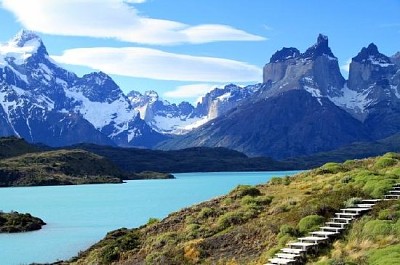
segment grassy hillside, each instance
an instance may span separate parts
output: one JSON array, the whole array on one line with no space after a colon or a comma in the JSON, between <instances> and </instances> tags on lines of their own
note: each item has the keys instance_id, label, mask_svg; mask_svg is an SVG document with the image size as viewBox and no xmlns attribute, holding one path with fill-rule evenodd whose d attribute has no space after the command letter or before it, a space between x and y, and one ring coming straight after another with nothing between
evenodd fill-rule
<instances>
[{"instance_id":1,"label":"grassy hillside","mask_svg":"<svg viewBox=\"0 0 400 265\"><path fill-rule=\"evenodd\" d=\"M336 211L356 198L379 198L396 183L400 182L400 154L389 153L381 157L350 161L341 164L329 163L319 168L299 174L293 177L275 178L266 184L255 186L239 186L227 195L173 213L161 221L152 220L146 225L136 229L128 229L124 228L108 233L105 238L66 264L237 264L263 264L277 251L289 241L312 230ZM353 225L344 238L334 243L334 248L326 248L322 258L311 258L310 264L314 262L321 264L399 264L400 224L400 204L396 202L388 202L380 205L372 212Z\"/></svg>"},{"instance_id":2,"label":"grassy hillside","mask_svg":"<svg viewBox=\"0 0 400 265\"><path fill-rule=\"evenodd\" d=\"M34 145L28 143L24 140L20 138L14 137L0 137L0 159L16 156L28 153L31 153L40 151L42 150L38 147Z\"/></svg>"},{"instance_id":3,"label":"grassy hillside","mask_svg":"<svg viewBox=\"0 0 400 265\"><path fill-rule=\"evenodd\" d=\"M0 187L13 186L29 186L58 185L86 184L95 183L121 183L122 172L115 166L103 157L81 150L59 150L43 152L30 153L0 160Z\"/></svg>"},{"instance_id":4,"label":"grassy hillside","mask_svg":"<svg viewBox=\"0 0 400 265\"><path fill-rule=\"evenodd\" d=\"M24 232L38 230L45 224L40 218L34 217L27 213L24 214L16 212L5 213L0 211L0 233L11 233Z\"/></svg>"}]
</instances>

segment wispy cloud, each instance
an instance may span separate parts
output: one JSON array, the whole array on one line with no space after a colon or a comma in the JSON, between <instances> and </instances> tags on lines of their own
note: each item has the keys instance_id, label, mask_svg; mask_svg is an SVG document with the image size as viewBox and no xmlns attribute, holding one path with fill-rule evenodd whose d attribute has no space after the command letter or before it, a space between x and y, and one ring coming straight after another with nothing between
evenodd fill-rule
<instances>
[{"instance_id":1,"label":"wispy cloud","mask_svg":"<svg viewBox=\"0 0 400 265\"><path fill-rule=\"evenodd\" d=\"M179 86L174 90L168 91L164 93L165 98L166 97L179 99L186 98L198 98L205 95L207 93L219 86L215 84L191 84L189 85L185 85Z\"/></svg>"},{"instance_id":2,"label":"wispy cloud","mask_svg":"<svg viewBox=\"0 0 400 265\"><path fill-rule=\"evenodd\" d=\"M132 5L145 2L145 0L59 0L37 0L33 1L19 0L2 0L2 7L12 12L21 24L28 29L47 34L74 36L83 36L107 38L114 38L123 41L144 44L171 45L185 43L205 43L219 41L257 41L266 40L264 38L227 25L216 24L190 25L170 20L149 18L139 13Z\"/></svg>"},{"instance_id":3,"label":"wispy cloud","mask_svg":"<svg viewBox=\"0 0 400 265\"><path fill-rule=\"evenodd\" d=\"M82 48L66 50L59 56L52 56L53 59L60 63L75 65L85 66L111 74L162 80L194 81L199 82L247 82L260 81L262 74L262 69L256 66L243 62L223 58L203 57L180 54L170 53L155 49L135 47L116 48L106 47L99 47L95 48Z\"/></svg>"},{"instance_id":4,"label":"wispy cloud","mask_svg":"<svg viewBox=\"0 0 400 265\"><path fill-rule=\"evenodd\" d=\"M340 66L340 69L346 72L349 72L350 64L352 61L351 57L350 59L347 60L344 65Z\"/></svg>"}]
</instances>

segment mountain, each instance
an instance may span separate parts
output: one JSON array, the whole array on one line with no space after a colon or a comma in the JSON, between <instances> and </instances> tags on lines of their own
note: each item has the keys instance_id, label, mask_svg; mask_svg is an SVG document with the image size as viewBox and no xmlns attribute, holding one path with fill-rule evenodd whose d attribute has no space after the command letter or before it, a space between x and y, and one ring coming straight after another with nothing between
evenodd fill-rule
<instances>
[{"instance_id":1,"label":"mountain","mask_svg":"<svg viewBox=\"0 0 400 265\"><path fill-rule=\"evenodd\" d=\"M185 135L168 141L162 144L162 149L178 149L191 146L228 147L245 153L252 156L267 156L279 159L315 153L334 149L342 145L351 143L360 139L368 140L369 138L361 123L346 112L335 105L326 98L316 98L306 91L302 90L291 90L280 95L263 100L237 108L226 114Z\"/></svg>"},{"instance_id":2,"label":"mountain","mask_svg":"<svg viewBox=\"0 0 400 265\"><path fill-rule=\"evenodd\" d=\"M0 126L0 136L13 135L22 137L31 142L38 142L53 146L63 146L83 142L87 142L108 145L135 146L151 147L154 143L167 138L152 129L142 120L138 116L138 112L134 110L129 100L111 78L102 72L92 73L79 77L57 65L49 56L45 47L39 36L32 32L23 30L7 43L0 46Z\"/></svg>"},{"instance_id":3,"label":"mountain","mask_svg":"<svg viewBox=\"0 0 400 265\"><path fill-rule=\"evenodd\" d=\"M229 84L222 88L216 88L209 92L201 98L200 102L195 106L185 101L178 104L171 103L165 100L161 100L156 91L147 91L143 94L136 91L132 91L127 95L134 109L140 113L140 117L153 129L158 132L165 134L181 135L187 133L213 119L224 114L235 107L243 103L253 95L265 88L263 84L250 85L245 87L241 87L233 84Z\"/></svg>"},{"instance_id":4,"label":"mountain","mask_svg":"<svg viewBox=\"0 0 400 265\"><path fill-rule=\"evenodd\" d=\"M400 132L399 105L399 67L387 56L380 54L376 46L372 44L365 48L355 57L350 65L350 78L346 81L341 75L337 59L332 52L328 44L328 38L320 33L315 44L302 53L295 48L284 48L276 52L264 68L263 85L246 100L226 113L185 135L171 139L159 145L160 149L171 149L197 146L224 147L240 151L250 155L262 155L280 159L318 153L333 150L352 143L378 140Z\"/></svg>"}]
</instances>

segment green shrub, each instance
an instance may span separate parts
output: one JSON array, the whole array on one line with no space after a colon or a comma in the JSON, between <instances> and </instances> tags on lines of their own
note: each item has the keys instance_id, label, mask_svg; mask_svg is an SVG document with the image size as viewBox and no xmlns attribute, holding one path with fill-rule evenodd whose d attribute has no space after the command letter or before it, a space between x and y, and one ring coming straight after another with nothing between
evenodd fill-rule
<instances>
[{"instance_id":1,"label":"green shrub","mask_svg":"<svg viewBox=\"0 0 400 265\"><path fill-rule=\"evenodd\" d=\"M300 233L304 234L315 230L319 230L319 226L320 226L324 223L324 219L322 216L316 215L310 215L301 219L298 224L298 228Z\"/></svg>"},{"instance_id":2,"label":"green shrub","mask_svg":"<svg viewBox=\"0 0 400 265\"><path fill-rule=\"evenodd\" d=\"M236 211L234 212L230 212L226 213L218 218L217 223L218 230L220 230L221 231L226 229L233 225L236 225L241 223L245 220L242 212Z\"/></svg>"},{"instance_id":3,"label":"green shrub","mask_svg":"<svg viewBox=\"0 0 400 265\"><path fill-rule=\"evenodd\" d=\"M205 207L203 208L202 208L198 214L198 218L201 219L206 219L215 215L216 213L215 209L209 208L210 207Z\"/></svg>"},{"instance_id":4,"label":"green shrub","mask_svg":"<svg viewBox=\"0 0 400 265\"><path fill-rule=\"evenodd\" d=\"M253 196L251 197L259 196L261 195L261 191L257 188L253 186L247 185L240 185L236 187L230 194L231 195L235 198L241 198L245 196Z\"/></svg>"},{"instance_id":5,"label":"green shrub","mask_svg":"<svg viewBox=\"0 0 400 265\"><path fill-rule=\"evenodd\" d=\"M393 158L389 157L386 157L386 154L385 156L378 158L374 165L375 168L380 169L381 169L393 166L394 165L397 163L397 160Z\"/></svg>"},{"instance_id":6,"label":"green shrub","mask_svg":"<svg viewBox=\"0 0 400 265\"><path fill-rule=\"evenodd\" d=\"M356 204L361 203L362 199L363 198L353 197L345 201L344 205L349 208L350 207L354 207Z\"/></svg>"},{"instance_id":7,"label":"green shrub","mask_svg":"<svg viewBox=\"0 0 400 265\"><path fill-rule=\"evenodd\" d=\"M364 237L369 238L374 238L378 236L386 236L391 234L392 230L392 226L390 221L382 220L371 220L366 223L363 228L362 232Z\"/></svg>"},{"instance_id":8,"label":"green shrub","mask_svg":"<svg viewBox=\"0 0 400 265\"><path fill-rule=\"evenodd\" d=\"M285 224L281 226L279 230L280 230L278 237L282 237L284 235L288 235L292 237L295 237L299 235L298 231L295 227Z\"/></svg>"},{"instance_id":9,"label":"green shrub","mask_svg":"<svg viewBox=\"0 0 400 265\"><path fill-rule=\"evenodd\" d=\"M161 221L157 218L149 218L147 224L148 225L156 224L157 223Z\"/></svg>"},{"instance_id":10,"label":"green shrub","mask_svg":"<svg viewBox=\"0 0 400 265\"><path fill-rule=\"evenodd\" d=\"M330 162L325 164L319 169L319 173L326 174L326 173L335 174L344 170L343 166L341 164L337 163Z\"/></svg>"}]
</instances>

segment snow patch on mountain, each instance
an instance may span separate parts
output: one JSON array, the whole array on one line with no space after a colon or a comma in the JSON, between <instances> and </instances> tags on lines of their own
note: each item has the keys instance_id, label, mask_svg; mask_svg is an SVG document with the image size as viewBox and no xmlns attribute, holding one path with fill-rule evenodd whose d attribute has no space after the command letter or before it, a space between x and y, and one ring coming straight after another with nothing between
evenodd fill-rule
<instances>
[{"instance_id":1,"label":"snow patch on mountain","mask_svg":"<svg viewBox=\"0 0 400 265\"><path fill-rule=\"evenodd\" d=\"M137 112L131 109L131 107L125 98L121 97L117 100L110 102L94 102L85 97L82 92L78 91L71 89L66 89L65 92L67 97L72 99L77 104L74 109L75 112L82 114L84 118L94 125L96 129L100 130L104 127L112 123L114 124L117 131L111 135L114 136L120 133L125 130L127 130L128 122L135 118Z\"/></svg>"}]
</instances>

